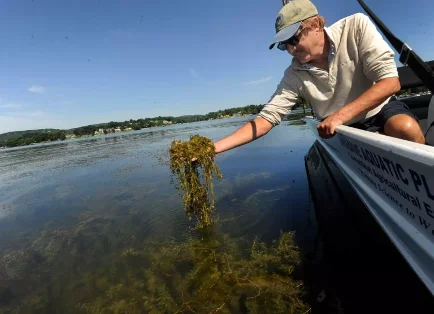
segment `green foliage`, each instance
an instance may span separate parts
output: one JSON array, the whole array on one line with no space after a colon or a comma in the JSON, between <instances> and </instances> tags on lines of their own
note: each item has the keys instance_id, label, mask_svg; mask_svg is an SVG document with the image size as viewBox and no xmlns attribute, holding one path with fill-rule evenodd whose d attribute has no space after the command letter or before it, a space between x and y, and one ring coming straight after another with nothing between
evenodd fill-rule
<instances>
[{"instance_id":1,"label":"green foliage","mask_svg":"<svg viewBox=\"0 0 434 314\"><path fill-rule=\"evenodd\" d=\"M1 134L0 135L0 146L4 145L5 141L9 139L13 139L18 138L27 134L32 133L48 133L57 131L61 131L57 129L36 129L38 130L33 130L19 131L9 132Z\"/></svg>"},{"instance_id":2,"label":"green foliage","mask_svg":"<svg viewBox=\"0 0 434 314\"><path fill-rule=\"evenodd\" d=\"M15 138L10 138L4 141L4 145L8 147L13 147L33 144L34 143L38 143L48 141L65 140L66 136L66 132L63 130L58 130L56 131L45 132L39 133L33 133L31 132L25 133L19 137Z\"/></svg>"},{"instance_id":3,"label":"green foliage","mask_svg":"<svg viewBox=\"0 0 434 314\"><path fill-rule=\"evenodd\" d=\"M212 213L214 209L213 175L222 178L220 171L214 161L215 153L214 143L210 139L197 135L192 135L189 142L173 141L169 150L170 156L170 167L173 175L177 177L178 187L184 191L183 199L186 213L189 218L195 217L197 221L197 227L202 228L210 226L213 222ZM198 160L192 162L193 157ZM201 172L198 171L200 166Z\"/></svg>"},{"instance_id":4,"label":"green foliage","mask_svg":"<svg viewBox=\"0 0 434 314\"><path fill-rule=\"evenodd\" d=\"M262 110L263 106L264 105L247 105L249 106L231 108L223 110L220 110L216 112L211 112L206 115L206 120L211 119L217 119L225 117L228 117L236 115L242 115L257 114Z\"/></svg>"},{"instance_id":5,"label":"green foliage","mask_svg":"<svg viewBox=\"0 0 434 314\"><path fill-rule=\"evenodd\" d=\"M87 125L89 126L85 126L78 128L74 129L73 131L74 135L79 136L89 135L93 135L100 127L95 125Z\"/></svg>"},{"instance_id":6,"label":"green foliage","mask_svg":"<svg viewBox=\"0 0 434 314\"><path fill-rule=\"evenodd\" d=\"M75 308L86 313L245 313L306 313L310 308L300 299L303 295L302 283L291 279L291 274L300 261L298 251L294 244L293 233L282 233L280 239L270 247L256 240L246 252L240 248L247 245L240 240L233 240L226 236L204 240L192 239L184 243L178 243L173 240L162 243L147 242L143 250L130 249L117 256L109 268L101 268L95 273L90 273L75 281L65 292L69 295L81 295L81 302L75 303ZM98 286L99 292L85 291L87 287Z\"/></svg>"},{"instance_id":7,"label":"green foliage","mask_svg":"<svg viewBox=\"0 0 434 314\"><path fill-rule=\"evenodd\" d=\"M89 125L73 129L72 132L77 136L81 136L94 135L100 128L104 129L107 133L113 132L117 128L124 130L127 128L131 128L134 130L139 130L145 128L161 126L168 124L175 124L196 122L235 116L240 115L258 114L264 106L262 105L248 105L250 106L232 108L216 111L218 112L211 112L205 115L189 115L177 117L167 116L160 116L152 118L139 119L135 120L131 119L123 122L117 122L113 121L106 123L95 125Z\"/></svg>"},{"instance_id":8,"label":"green foliage","mask_svg":"<svg viewBox=\"0 0 434 314\"><path fill-rule=\"evenodd\" d=\"M294 233L281 233L281 238L270 247L256 240L250 245L245 241L231 239L227 236L209 237L204 240L192 239L182 243L172 240L161 242L145 242L142 250L128 249L113 256L110 263L91 272L87 272L78 277L75 276L58 297L56 310L65 313L245 313L308 313L309 307L301 300L304 294L302 282L293 280L291 274L300 261L298 251L294 244ZM49 308L47 292L32 297L22 306L21 310L37 313Z\"/></svg>"},{"instance_id":9,"label":"green foliage","mask_svg":"<svg viewBox=\"0 0 434 314\"><path fill-rule=\"evenodd\" d=\"M51 222L33 234L27 232L0 251L0 314L19 313L107 313L248 313L308 313L308 306L302 301L304 293L302 282L294 280L292 275L300 260L293 233L281 233L280 238L268 245L257 240L249 241L242 238L235 239L208 229L178 240L167 238L153 241L143 234L143 229L138 225L139 215L132 213L116 223L115 216L101 217L96 211L77 214L66 226L55 228ZM107 208L102 208L103 213L107 214Z\"/></svg>"}]
</instances>

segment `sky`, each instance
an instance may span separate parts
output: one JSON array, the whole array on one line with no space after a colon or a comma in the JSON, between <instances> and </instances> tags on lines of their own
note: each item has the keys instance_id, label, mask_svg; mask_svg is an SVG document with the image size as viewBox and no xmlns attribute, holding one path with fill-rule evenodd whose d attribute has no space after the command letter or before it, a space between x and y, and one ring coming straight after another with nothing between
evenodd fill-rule
<instances>
[{"instance_id":1,"label":"sky","mask_svg":"<svg viewBox=\"0 0 434 314\"><path fill-rule=\"evenodd\" d=\"M193 0L176 1L122 0L0 0L0 133L41 128L59 128L66 129L90 124L169 115L202 114L227 108L267 103L292 59L287 53L268 48L275 33L274 22L282 4L280 0L223 0L215 1ZM367 4L399 38L406 42L425 60L434 60L434 18L434 1L422 0L364 0ZM330 25L340 19L363 10L356 0L315 0L314 3Z\"/></svg>"}]
</instances>

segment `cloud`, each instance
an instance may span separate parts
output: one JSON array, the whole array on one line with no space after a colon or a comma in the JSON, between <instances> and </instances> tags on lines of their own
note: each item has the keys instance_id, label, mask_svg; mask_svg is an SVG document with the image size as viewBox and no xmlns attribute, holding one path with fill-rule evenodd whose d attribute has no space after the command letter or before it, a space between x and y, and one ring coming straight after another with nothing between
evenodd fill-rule
<instances>
[{"instance_id":1,"label":"cloud","mask_svg":"<svg viewBox=\"0 0 434 314\"><path fill-rule=\"evenodd\" d=\"M42 86L36 85L31 86L28 90L28 91L32 93L41 94L45 93L45 88Z\"/></svg>"},{"instance_id":2,"label":"cloud","mask_svg":"<svg viewBox=\"0 0 434 314\"><path fill-rule=\"evenodd\" d=\"M189 68L190 75L194 78L200 81L205 82L206 80L201 77L193 68Z\"/></svg>"},{"instance_id":3,"label":"cloud","mask_svg":"<svg viewBox=\"0 0 434 314\"><path fill-rule=\"evenodd\" d=\"M4 104L0 103L0 108L10 108L8 109L16 108L20 108L23 106L16 104Z\"/></svg>"},{"instance_id":4,"label":"cloud","mask_svg":"<svg viewBox=\"0 0 434 314\"><path fill-rule=\"evenodd\" d=\"M264 83L269 81L273 78L270 76L268 77L266 77L258 80L246 82L242 84L244 85L256 85Z\"/></svg>"},{"instance_id":5,"label":"cloud","mask_svg":"<svg viewBox=\"0 0 434 314\"><path fill-rule=\"evenodd\" d=\"M188 70L190 74L190 76L196 80L196 81L206 85L215 86L215 85L219 85L221 82L214 80L210 80L203 77L194 69L193 68L189 68Z\"/></svg>"}]
</instances>

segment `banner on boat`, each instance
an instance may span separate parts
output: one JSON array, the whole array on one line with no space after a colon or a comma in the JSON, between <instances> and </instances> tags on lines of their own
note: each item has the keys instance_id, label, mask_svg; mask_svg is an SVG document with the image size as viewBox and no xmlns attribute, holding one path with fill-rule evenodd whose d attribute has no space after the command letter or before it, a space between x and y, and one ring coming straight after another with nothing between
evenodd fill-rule
<instances>
[{"instance_id":1,"label":"banner on boat","mask_svg":"<svg viewBox=\"0 0 434 314\"><path fill-rule=\"evenodd\" d=\"M432 241L434 240L434 169L427 165L417 162L417 156L413 159L406 158L391 151L382 150L376 147L360 141L338 134L337 139L332 140L333 146L337 145L341 147L334 147L340 152L339 157L345 160L348 165L357 171L361 179L370 186L374 188L374 191L401 214L408 221L409 221Z\"/></svg>"}]
</instances>

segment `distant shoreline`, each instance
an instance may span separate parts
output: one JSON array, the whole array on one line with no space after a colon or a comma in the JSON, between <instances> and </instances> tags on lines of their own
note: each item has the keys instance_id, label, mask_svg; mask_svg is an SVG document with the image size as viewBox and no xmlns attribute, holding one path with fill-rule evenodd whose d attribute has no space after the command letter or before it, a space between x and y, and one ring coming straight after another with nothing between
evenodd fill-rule
<instances>
[{"instance_id":1,"label":"distant shoreline","mask_svg":"<svg viewBox=\"0 0 434 314\"><path fill-rule=\"evenodd\" d=\"M0 134L0 149L28 146L39 144L58 142L74 139L89 138L99 136L129 132L158 127L166 127L172 125L176 125L196 122L200 122L254 116L259 114L264 105L250 105L245 107L232 108L209 113L205 115L195 115L176 117L161 117L132 120L121 122L113 122L84 126L68 130L54 129L46 129L11 132ZM311 112L311 108L299 109L292 110L291 114L303 113ZM10 137L2 140L2 137ZM15 137L15 133L20 134Z\"/></svg>"},{"instance_id":2,"label":"distant shoreline","mask_svg":"<svg viewBox=\"0 0 434 314\"><path fill-rule=\"evenodd\" d=\"M47 141L52 141L69 139L73 138L90 137L112 133L119 133L131 130L140 130L144 128L156 127L175 124L180 124L193 122L213 120L236 117L254 115L259 113L265 105L249 105L242 107L237 107L206 113L208 114L187 115L175 117L171 116L160 116L152 118L140 118L136 120L131 119L121 122L111 121L109 122L83 126L71 129L45 129L21 131L9 132L0 134L0 148L7 148L30 145Z\"/></svg>"},{"instance_id":3,"label":"distant shoreline","mask_svg":"<svg viewBox=\"0 0 434 314\"><path fill-rule=\"evenodd\" d=\"M240 115L206 120L186 122L173 124L162 125L146 127L139 130L135 130L131 129L118 131L116 132L112 132L105 134L98 134L94 135L90 134L70 137L68 137L62 140L58 139L59 140L47 141L37 142L24 145L20 145L9 147L2 146L0 149L9 149L23 147L32 146L42 144L50 144L59 143L71 140L88 138L103 137L109 135L121 134L124 133L144 130L158 128L166 127L184 124L201 122L212 121L237 118L248 117L256 114L249 114L247 115Z\"/></svg>"}]
</instances>

